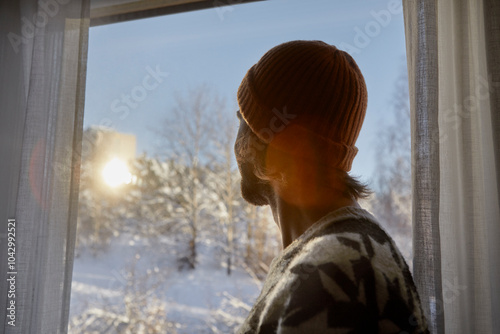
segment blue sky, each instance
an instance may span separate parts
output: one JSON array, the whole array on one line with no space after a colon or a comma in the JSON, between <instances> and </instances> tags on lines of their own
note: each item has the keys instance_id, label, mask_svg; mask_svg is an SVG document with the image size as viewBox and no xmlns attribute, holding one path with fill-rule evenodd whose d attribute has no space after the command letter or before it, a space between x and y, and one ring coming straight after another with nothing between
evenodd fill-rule
<instances>
[{"instance_id":1,"label":"blue sky","mask_svg":"<svg viewBox=\"0 0 500 334\"><path fill-rule=\"evenodd\" d=\"M183 94L205 83L221 96L227 99L228 117L233 117L236 109L236 91L245 73L267 50L280 43L296 39L321 40L334 45L351 53L365 76L369 98L367 114L363 128L356 145L360 151L353 165L352 174L360 176L366 182L371 177L375 163L375 144L381 127L392 120L393 109L391 99L394 93L396 79L406 70L406 59L403 20L401 0L360 0L352 1L322 0L273 0L225 7L216 7L200 11L165 16L90 28L84 127L97 124L110 126L120 132L132 133L137 136L138 154L145 151L153 156L156 137L150 130L169 115L175 94ZM154 71L168 74L160 74L157 81L151 78L144 82L144 78ZM123 95L133 96L137 99L124 102Z\"/></svg>"}]
</instances>

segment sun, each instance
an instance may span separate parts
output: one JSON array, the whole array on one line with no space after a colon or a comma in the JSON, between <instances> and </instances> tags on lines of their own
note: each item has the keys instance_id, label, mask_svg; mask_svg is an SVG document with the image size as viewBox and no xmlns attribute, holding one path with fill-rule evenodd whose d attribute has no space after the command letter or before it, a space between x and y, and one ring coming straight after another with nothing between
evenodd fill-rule
<instances>
[{"instance_id":1,"label":"sun","mask_svg":"<svg viewBox=\"0 0 500 334\"><path fill-rule=\"evenodd\" d=\"M102 175L105 183L111 187L117 187L124 184L128 184L132 181L132 176L128 169L127 165L122 160L115 158L107 163L104 167L102 171Z\"/></svg>"}]
</instances>

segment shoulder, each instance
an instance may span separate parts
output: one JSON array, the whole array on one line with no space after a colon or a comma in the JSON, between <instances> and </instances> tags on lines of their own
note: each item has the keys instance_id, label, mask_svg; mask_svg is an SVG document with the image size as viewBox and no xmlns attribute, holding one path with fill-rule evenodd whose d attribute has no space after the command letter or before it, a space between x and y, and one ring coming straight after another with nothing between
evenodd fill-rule
<instances>
[{"instance_id":1,"label":"shoulder","mask_svg":"<svg viewBox=\"0 0 500 334\"><path fill-rule=\"evenodd\" d=\"M322 268L326 270L343 270L351 279L355 280L357 276L371 270L376 270L382 272L405 272L409 270L402 256L392 240L379 225L372 221L364 219L346 219L326 226L302 244L301 248L297 251L288 267L292 273L303 276L305 272L310 271L312 267Z\"/></svg>"},{"instance_id":2,"label":"shoulder","mask_svg":"<svg viewBox=\"0 0 500 334\"><path fill-rule=\"evenodd\" d=\"M281 330L288 328L287 332L292 333L291 329L318 331L328 328L349 328L356 333L377 332L383 327L414 332L415 326L412 316L416 311L418 319L422 318L417 294L406 263L389 236L373 221L361 219L347 219L325 227L319 233L307 241L289 264L289 274L288 297L280 321Z\"/></svg>"}]
</instances>

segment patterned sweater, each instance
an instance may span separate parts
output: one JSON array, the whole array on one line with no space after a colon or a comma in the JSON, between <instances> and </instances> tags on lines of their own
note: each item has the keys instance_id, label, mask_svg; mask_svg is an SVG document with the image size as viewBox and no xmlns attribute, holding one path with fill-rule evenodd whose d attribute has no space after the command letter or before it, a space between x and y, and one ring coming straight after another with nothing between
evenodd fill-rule
<instances>
[{"instance_id":1,"label":"patterned sweater","mask_svg":"<svg viewBox=\"0 0 500 334\"><path fill-rule=\"evenodd\" d=\"M393 241L378 224L373 216L363 209L352 207L344 207L323 217L284 250L272 263L261 293L247 318L238 333L304 333L309 334L326 333L428 333L426 322L415 286L407 265Z\"/></svg>"}]
</instances>

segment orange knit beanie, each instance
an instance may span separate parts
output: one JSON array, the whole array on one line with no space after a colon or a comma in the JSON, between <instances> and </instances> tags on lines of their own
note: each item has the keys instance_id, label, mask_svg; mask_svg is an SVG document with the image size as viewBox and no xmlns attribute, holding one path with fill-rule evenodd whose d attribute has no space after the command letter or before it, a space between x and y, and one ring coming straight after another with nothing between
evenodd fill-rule
<instances>
[{"instance_id":1,"label":"orange knit beanie","mask_svg":"<svg viewBox=\"0 0 500 334\"><path fill-rule=\"evenodd\" d=\"M241 115L256 135L262 140L276 149L303 159L313 160L344 171L349 171L357 151L355 144L364 119L367 105L367 91L363 76L354 60L349 54L321 41L291 41L277 46L268 51L246 74L238 90L237 97Z\"/></svg>"}]
</instances>

